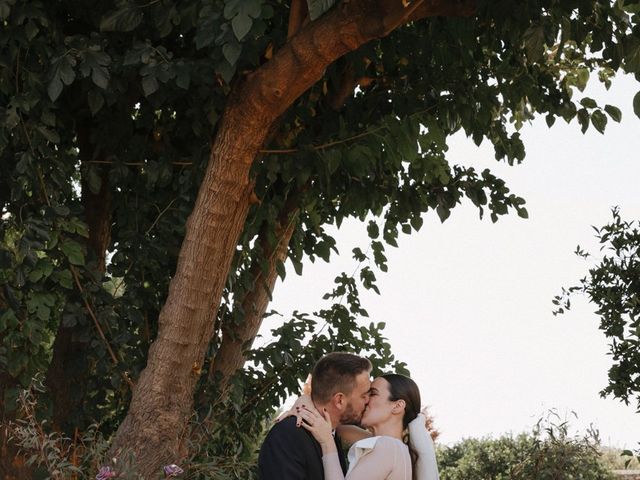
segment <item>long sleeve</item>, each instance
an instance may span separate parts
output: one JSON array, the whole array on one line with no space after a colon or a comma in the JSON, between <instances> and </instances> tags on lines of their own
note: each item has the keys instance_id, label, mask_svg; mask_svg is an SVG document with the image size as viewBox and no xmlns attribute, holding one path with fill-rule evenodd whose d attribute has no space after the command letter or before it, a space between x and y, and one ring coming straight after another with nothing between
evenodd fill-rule
<instances>
[{"instance_id":1,"label":"long sleeve","mask_svg":"<svg viewBox=\"0 0 640 480\"><path fill-rule=\"evenodd\" d=\"M323 456L324 480L356 480L389 479L409 480L411 476L411 468L410 459L406 447L398 440L388 437L379 437L373 448L365 454L359 457L356 463L349 471L346 477L341 470L337 453L328 454Z\"/></svg>"},{"instance_id":2,"label":"long sleeve","mask_svg":"<svg viewBox=\"0 0 640 480\"><path fill-rule=\"evenodd\" d=\"M418 458L415 465L416 471L415 479L419 480L439 480L439 475L436 458L434 444L430 434L426 428L425 423L425 417L420 413L416 419L409 423L409 436L411 445L418 454Z\"/></svg>"}]
</instances>

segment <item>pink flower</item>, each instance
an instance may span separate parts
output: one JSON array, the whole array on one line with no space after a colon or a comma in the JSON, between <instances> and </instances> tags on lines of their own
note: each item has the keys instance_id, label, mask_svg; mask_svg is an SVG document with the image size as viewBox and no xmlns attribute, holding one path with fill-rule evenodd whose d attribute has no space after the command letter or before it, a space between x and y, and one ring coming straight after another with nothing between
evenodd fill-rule
<instances>
[{"instance_id":1,"label":"pink flower","mask_svg":"<svg viewBox=\"0 0 640 480\"><path fill-rule=\"evenodd\" d=\"M99 469L98 473L95 478L97 479L95 480L107 480L111 478L113 478L117 476L116 472L114 472L110 466L104 466Z\"/></svg>"},{"instance_id":2,"label":"pink flower","mask_svg":"<svg viewBox=\"0 0 640 480\"><path fill-rule=\"evenodd\" d=\"M181 474L185 472L184 471L183 469L177 465L173 464L169 465L167 465L163 467L164 474L168 477L176 477Z\"/></svg>"}]
</instances>

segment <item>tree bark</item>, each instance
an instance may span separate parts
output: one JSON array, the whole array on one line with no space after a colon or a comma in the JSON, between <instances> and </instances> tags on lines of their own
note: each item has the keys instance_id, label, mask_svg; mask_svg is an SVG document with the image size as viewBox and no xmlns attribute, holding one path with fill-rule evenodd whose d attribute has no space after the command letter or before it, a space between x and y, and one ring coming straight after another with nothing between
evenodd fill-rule
<instances>
[{"instance_id":1,"label":"tree bark","mask_svg":"<svg viewBox=\"0 0 640 480\"><path fill-rule=\"evenodd\" d=\"M79 414L82 410L86 394L86 379L89 374L87 356L90 350L88 342L81 342L77 340L86 329L94 329L93 323L88 320L83 323L78 322L73 327L67 327L60 323L54 342L52 359L46 377L46 384L51 394L53 406L53 427L70 435L77 428L82 430L87 426L78 422L84 416ZM105 166L97 166L101 185L99 192L93 193L84 177L81 184L81 197L89 234L86 242L88 251L96 264L92 264L97 272L104 274L106 266L105 260L111 237L112 196L109 181L109 168ZM88 123L79 122L78 137L80 156L83 162L92 160L94 148L90 140L90 127Z\"/></svg>"},{"instance_id":2,"label":"tree bark","mask_svg":"<svg viewBox=\"0 0 640 480\"><path fill-rule=\"evenodd\" d=\"M271 297L274 286L278 276L276 266L278 262L282 262L286 259L288 246L297 225L298 210L293 201L289 201L285 206L274 231L278 242L274 245L270 245L267 239L268 235L266 231L261 232L258 239L262 252L262 256L269 260L265 269L257 259L251 269L252 287L238 303L244 315L243 322L238 325L223 325L222 330L223 336L222 341L209 370L209 380L215 383L218 398L223 398L226 393L229 381L233 376L244 364L246 360L245 352L250 348L258 332Z\"/></svg>"},{"instance_id":3,"label":"tree bark","mask_svg":"<svg viewBox=\"0 0 640 480\"><path fill-rule=\"evenodd\" d=\"M186 452L185 437L193 406L193 395L206 350L211 338L216 313L235 250L247 216L252 186L249 177L249 170L273 123L299 96L321 78L327 66L341 56L371 40L382 37L408 21L417 19L418 7L408 11L399 0L353 0L339 5L319 19L302 28L267 63L251 74L232 92L212 146L210 160L192 212L188 220L175 274L170 284L167 300L160 313L158 336L149 351L147 364L134 390L128 414L116 434L109 457L113 457L128 449L135 455L137 471L148 479L157 474L163 464L180 461ZM419 9L433 15L452 10L448 1L415 2L433 7ZM459 6L467 2L455 2Z\"/></svg>"},{"instance_id":4,"label":"tree bark","mask_svg":"<svg viewBox=\"0 0 640 480\"><path fill-rule=\"evenodd\" d=\"M309 19L308 18L308 10L306 0L292 0L290 8L290 12L288 26L287 38L289 39L295 35Z\"/></svg>"}]
</instances>

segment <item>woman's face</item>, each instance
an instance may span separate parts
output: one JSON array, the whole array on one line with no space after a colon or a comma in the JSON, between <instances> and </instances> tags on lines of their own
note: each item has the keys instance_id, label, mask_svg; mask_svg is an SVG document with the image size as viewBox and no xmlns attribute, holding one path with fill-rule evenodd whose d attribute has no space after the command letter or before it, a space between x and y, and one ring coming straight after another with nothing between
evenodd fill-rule
<instances>
[{"instance_id":1,"label":"woman's face","mask_svg":"<svg viewBox=\"0 0 640 480\"><path fill-rule=\"evenodd\" d=\"M389 419L392 415L392 412L397 403L396 401L389 401L390 395L389 382L381 377L377 377L371 384L369 402L364 412L361 423L362 427L370 427L378 425Z\"/></svg>"}]
</instances>

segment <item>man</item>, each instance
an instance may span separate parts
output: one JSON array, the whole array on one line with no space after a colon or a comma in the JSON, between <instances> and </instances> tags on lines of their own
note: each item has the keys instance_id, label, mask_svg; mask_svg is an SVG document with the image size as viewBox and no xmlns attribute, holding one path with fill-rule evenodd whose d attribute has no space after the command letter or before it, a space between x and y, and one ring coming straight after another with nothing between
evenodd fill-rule
<instances>
[{"instance_id":1,"label":"man","mask_svg":"<svg viewBox=\"0 0 640 480\"><path fill-rule=\"evenodd\" d=\"M311 384L312 390L311 395L314 405L318 411L326 410L330 417L333 428L342 424L359 424L369 399L371 363L366 359L349 353L334 352L326 355L317 362L313 370ZM264 480L324 480L321 448L309 432L296 426L296 416L290 416L277 423L269 432L261 448L259 458L259 479ZM343 456L339 438L336 438L342 469L346 474L346 461Z\"/></svg>"}]
</instances>

